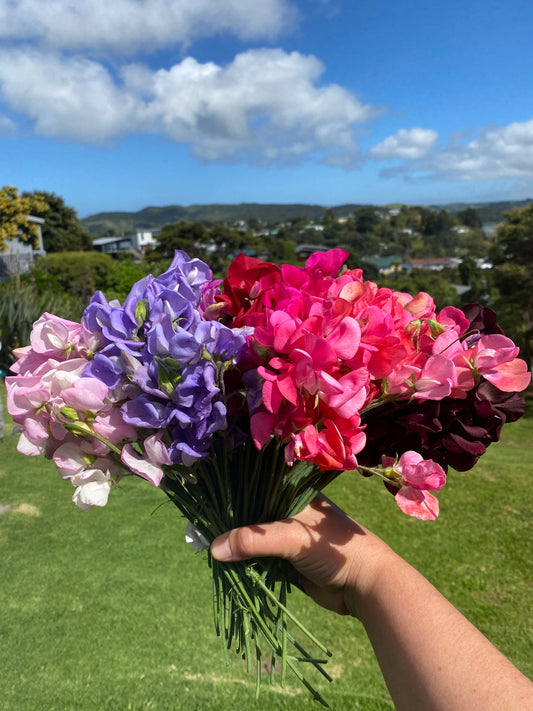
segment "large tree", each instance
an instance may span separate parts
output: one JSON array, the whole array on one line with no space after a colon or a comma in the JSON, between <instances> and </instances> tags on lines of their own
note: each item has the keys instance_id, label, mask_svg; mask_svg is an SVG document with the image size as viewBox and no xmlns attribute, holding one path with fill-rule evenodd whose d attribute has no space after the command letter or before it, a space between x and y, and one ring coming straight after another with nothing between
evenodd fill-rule
<instances>
[{"instance_id":1,"label":"large tree","mask_svg":"<svg viewBox=\"0 0 533 711\"><path fill-rule=\"evenodd\" d=\"M24 195L20 196L17 187L6 185L0 189L0 251L4 251L6 247L6 241L18 239L22 242L37 247L38 243L38 226L28 219L30 215L39 216L46 214L48 208L44 200L36 195Z\"/></svg>"},{"instance_id":2,"label":"large tree","mask_svg":"<svg viewBox=\"0 0 533 711\"><path fill-rule=\"evenodd\" d=\"M495 232L494 239L490 252L492 262L494 283L498 291L495 306L501 324L508 334L520 346L522 357L532 364L533 358L533 202L527 206L512 210L504 214L504 221Z\"/></svg>"},{"instance_id":3,"label":"large tree","mask_svg":"<svg viewBox=\"0 0 533 711\"><path fill-rule=\"evenodd\" d=\"M23 193L23 197L39 201L45 207L42 212L37 208L31 213L46 220L42 228L43 242L44 249L48 252L86 251L92 249L92 239L90 234L81 223L74 208L67 206L62 198L54 193L43 191L35 191L31 193Z\"/></svg>"}]
</instances>

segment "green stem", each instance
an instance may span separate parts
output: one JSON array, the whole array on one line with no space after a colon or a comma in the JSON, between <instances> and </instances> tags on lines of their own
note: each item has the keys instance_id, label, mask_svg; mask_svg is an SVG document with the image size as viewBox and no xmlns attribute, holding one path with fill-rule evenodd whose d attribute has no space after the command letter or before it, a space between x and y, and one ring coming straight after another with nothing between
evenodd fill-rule
<instances>
[{"instance_id":1,"label":"green stem","mask_svg":"<svg viewBox=\"0 0 533 711\"><path fill-rule=\"evenodd\" d=\"M250 577L256 586L260 588L275 605L279 607L298 628L307 635L310 640L330 658L333 654L293 615L286 606L282 604L275 595L263 582L258 572L251 566L247 566L245 569L246 574Z\"/></svg>"}]
</instances>

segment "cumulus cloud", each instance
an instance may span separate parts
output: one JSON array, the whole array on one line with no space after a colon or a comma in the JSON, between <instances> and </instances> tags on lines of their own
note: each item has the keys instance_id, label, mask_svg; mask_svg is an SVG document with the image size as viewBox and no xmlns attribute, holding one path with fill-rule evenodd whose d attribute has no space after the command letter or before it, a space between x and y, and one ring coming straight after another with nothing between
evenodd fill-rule
<instances>
[{"instance_id":1,"label":"cumulus cloud","mask_svg":"<svg viewBox=\"0 0 533 711\"><path fill-rule=\"evenodd\" d=\"M31 50L16 49L0 52L0 86L5 100L12 109L32 117L37 134L64 137L90 142L101 142L132 132L158 132L178 142L190 144L195 154L207 160L251 159L269 162L301 160L311 154L318 154L322 159L330 153L357 154L353 136L353 125L369 119L375 112L373 107L363 104L350 92L335 84L321 86L318 82L325 68L317 58L273 49L251 50L238 55L226 66L199 62L190 57L168 69L152 70L142 65L132 64L124 66L116 77L97 61Z\"/></svg>"},{"instance_id":2,"label":"cumulus cloud","mask_svg":"<svg viewBox=\"0 0 533 711\"><path fill-rule=\"evenodd\" d=\"M53 54L44 54L36 50L20 50L0 52L0 86L5 102L16 112L25 114L33 120L36 134L48 136L57 136L92 142L100 142L136 129L140 124L140 108L138 100L121 87L116 86L111 76L103 66L93 61L81 58L66 59Z\"/></svg>"},{"instance_id":3,"label":"cumulus cloud","mask_svg":"<svg viewBox=\"0 0 533 711\"><path fill-rule=\"evenodd\" d=\"M506 126L485 128L477 139L471 141L464 145L456 144L437 153L429 167L445 177L468 180L489 179L511 177L531 177L533 173L533 119L525 122L514 122Z\"/></svg>"},{"instance_id":4,"label":"cumulus cloud","mask_svg":"<svg viewBox=\"0 0 533 711\"><path fill-rule=\"evenodd\" d=\"M438 139L438 133L432 129L415 128L411 129L401 129L394 135L388 137L370 150L370 155L377 160L384 160L397 158L407 160L414 160L422 158L434 146Z\"/></svg>"},{"instance_id":5,"label":"cumulus cloud","mask_svg":"<svg viewBox=\"0 0 533 711\"><path fill-rule=\"evenodd\" d=\"M514 122L505 126L493 127L486 127L480 130L477 137L466 142L456 135L451 138L448 145L429 151L435 144L437 137L436 132L419 129L409 131L401 130L372 149L369 154L376 159L403 159L403 163L386 168L380 172L383 177L395 177L402 174L406 179L415 179L419 177L450 180L462 180L466 181L514 178L531 180L533 173L533 119L525 122ZM423 133L427 134L427 142L425 148ZM414 131L418 132L419 141L407 139L416 139Z\"/></svg>"},{"instance_id":6,"label":"cumulus cloud","mask_svg":"<svg viewBox=\"0 0 533 711\"><path fill-rule=\"evenodd\" d=\"M183 44L224 32L244 40L273 39L293 29L298 15L295 5L288 0L262 0L258 4L246 0L106 0L75 1L69 0L0 0L0 40L37 42L48 48L64 50L90 49L109 52L134 53Z\"/></svg>"}]
</instances>

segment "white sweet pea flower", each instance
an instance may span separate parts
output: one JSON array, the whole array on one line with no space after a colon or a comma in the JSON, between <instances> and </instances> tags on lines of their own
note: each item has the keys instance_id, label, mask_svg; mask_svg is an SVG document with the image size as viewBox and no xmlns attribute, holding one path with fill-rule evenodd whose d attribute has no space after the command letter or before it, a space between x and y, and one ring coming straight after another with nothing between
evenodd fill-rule
<instances>
[{"instance_id":1,"label":"white sweet pea flower","mask_svg":"<svg viewBox=\"0 0 533 711\"><path fill-rule=\"evenodd\" d=\"M77 487L72 499L77 507L83 510L87 510L93 506L99 506L101 507L106 506L112 482L109 471L104 472L98 469L87 469L82 472L72 477L70 482Z\"/></svg>"},{"instance_id":2,"label":"white sweet pea flower","mask_svg":"<svg viewBox=\"0 0 533 711\"><path fill-rule=\"evenodd\" d=\"M194 524L189 521L186 525L185 532L185 541L194 548L197 552L201 552L205 550L209 549L210 543L204 535Z\"/></svg>"}]
</instances>

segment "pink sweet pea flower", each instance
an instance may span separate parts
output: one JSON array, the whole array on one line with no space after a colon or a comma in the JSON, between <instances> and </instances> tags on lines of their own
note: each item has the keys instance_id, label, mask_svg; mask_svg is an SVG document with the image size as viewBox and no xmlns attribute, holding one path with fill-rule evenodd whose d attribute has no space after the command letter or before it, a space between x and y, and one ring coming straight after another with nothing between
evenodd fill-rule
<instances>
[{"instance_id":1,"label":"pink sweet pea flower","mask_svg":"<svg viewBox=\"0 0 533 711\"><path fill-rule=\"evenodd\" d=\"M519 351L511 339L499 334L482 336L473 349L466 354L471 362L473 369L496 387L505 392L520 392L528 386L532 375L527 372L527 365L523 360L516 358Z\"/></svg>"},{"instance_id":2,"label":"pink sweet pea flower","mask_svg":"<svg viewBox=\"0 0 533 711\"><path fill-rule=\"evenodd\" d=\"M420 520L435 520L439 514L439 503L436 497L426 491L418 490L408 486L403 486L396 495L395 499L399 507L403 512Z\"/></svg>"},{"instance_id":3,"label":"pink sweet pea flower","mask_svg":"<svg viewBox=\"0 0 533 711\"><path fill-rule=\"evenodd\" d=\"M387 474L389 479L401 485L395 496L395 500L403 512L422 520L433 520L437 518L439 511L438 500L428 490L438 491L443 487L446 481L446 475L441 466L431 460L424 460L418 452L410 450L402 454L397 461L389 457L383 457L382 464L385 470L389 470Z\"/></svg>"},{"instance_id":4,"label":"pink sweet pea flower","mask_svg":"<svg viewBox=\"0 0 533 711\"><path fill-rule=\"evenodd\" d=\"M531 380L531 374L528 370L527 364L523 359L516 358L509 362L500 364L491 374L484 373L484 377L500 390L506 392L521 392L527 388Z\"/></svg>"},{"instance_id":5,"label":"pink sweet pea flower","mask_svg":"<svg viewBox=\"0 0 533 711\"><path fill-rule=\"evenodd\" d=\"M454 363L447 357L440 355L434 355L429 357L420 374L415 380L413 398L420 399L439 400L450 395L452 389L457 383L457 377Z\"/></svg>"}]
</instances>

